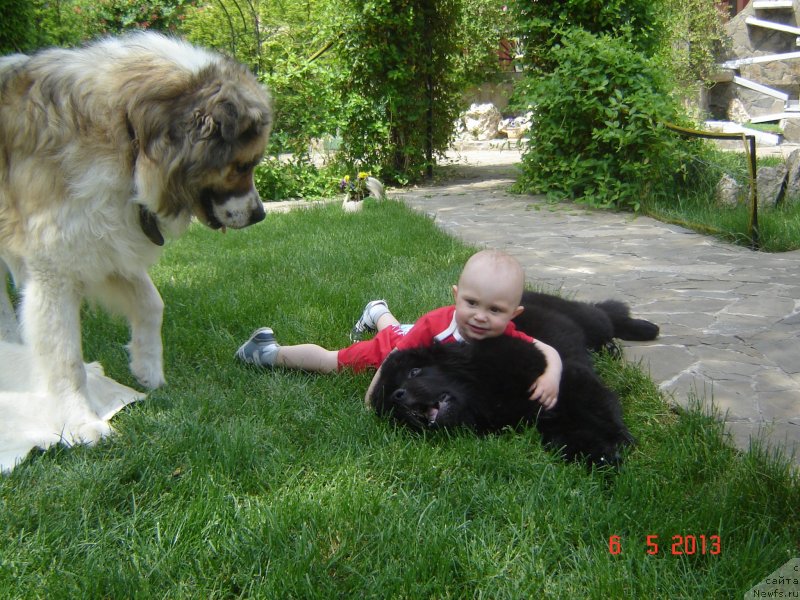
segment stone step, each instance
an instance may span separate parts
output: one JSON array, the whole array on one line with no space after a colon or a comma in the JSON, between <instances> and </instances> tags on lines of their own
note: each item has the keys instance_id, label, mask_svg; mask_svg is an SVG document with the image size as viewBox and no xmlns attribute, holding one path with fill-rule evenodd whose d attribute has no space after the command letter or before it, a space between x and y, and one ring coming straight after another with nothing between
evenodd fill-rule
<instances>
[{"instance_id":1,"label":"stone step","mask_svg":"<svg viewBox=\"0 0 800 600\"><path fill-rule=\"evenodd\" d=\"M793 8L793 0L753 0L753 8L757 10L774 9L788 9Z\"/></svg>"},{"instance_id":2,"label":"stone step","mask_svg":"<svg viewBox=\"0 0 800 600\"><path fill-rule=\"evenodd\" d=\"M786 102L790 99L788 94L750 80L735 75L733 78L734 83L753 90Z\"/></svg>"},{"instance_id":3,"label":"stone step","mask_svg":"<svg viewBox=\"0 0 800 600\"><path fill-rule=\"evenodd\" d=\"M786 112L774 113L751 117L750 122L753 123L762 123L782 120L783 119L793 119L800 118L800 111L784 111Z\"/></svg>"},{"instance_id":4,"label":"stone step","mask_svg":"<svg viewBox=\"0 0 800 600\"><path fill-rule=\"evenodd\" d=\"M794 52L782 53L747 57L731 60L721 64L720 67L727 69L736 69L744 65L756 64L777 61L800 59L800 51L796 51Z\"/></svg>"},{"instance_id":5,"label":"stone step","mask_svg":"<svg viewBox=\"0 0 800 600\"><path fill-rule=\"evenodd\" d=\"M782 135L752 129L736 123L725 121L706 121L704 124L706 130L713 132L726 133L738 133L753 136L759 146L778 146L782 141Z\"/></svg>"},{"instance_id":6,"label":"stone step","mask_svg":"<svg viewBox=\"0 0 800 600\"><path fill-rule=\"evenodd\" d=\"M796 35L800 35L800 27L783 24L757 18L749 15L745 20L748 25L760 27L793 34Z\"/></svg>"}]
</instances>

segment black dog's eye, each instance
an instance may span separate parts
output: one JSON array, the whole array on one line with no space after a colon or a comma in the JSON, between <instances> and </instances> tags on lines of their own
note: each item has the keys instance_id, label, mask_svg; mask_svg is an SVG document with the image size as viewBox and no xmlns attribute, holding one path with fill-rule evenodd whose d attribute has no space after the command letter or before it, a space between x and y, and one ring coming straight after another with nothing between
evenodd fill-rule
<instances>
[{"instance_id":1,"label":"black dog's eye","mask_svg":"<svg viewBox=\"0 0 800 600\"><path fill-rule=\"evenodd\" d=\"M409 372L408 377L411 378L418 376L422 371L422 369L420 368L412 368Z\"/></svg>"}]
</instances>

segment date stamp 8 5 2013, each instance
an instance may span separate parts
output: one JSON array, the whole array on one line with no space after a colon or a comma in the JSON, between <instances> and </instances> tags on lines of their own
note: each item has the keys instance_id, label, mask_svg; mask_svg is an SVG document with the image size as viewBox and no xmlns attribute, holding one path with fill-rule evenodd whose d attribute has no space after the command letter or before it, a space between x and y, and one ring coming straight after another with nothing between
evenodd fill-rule
<instances>
[{"instance_id":1,"label":"date stamp 8 5 2013","mask_svg":"<svg viewBox=\"0 0 800 600\"><path fill-rule=\"evenodd\" d=\"M722 551L722 542L719 535L676 534L663 542L658 535L647 535L643 538L645 554L654 556L663 553L675 556L684 555L690 556L695 555L719 555ZM623 538L618 535L610 535L608 543L609 554L618 555L623 553Z\"/></svg>"}]
</instances>

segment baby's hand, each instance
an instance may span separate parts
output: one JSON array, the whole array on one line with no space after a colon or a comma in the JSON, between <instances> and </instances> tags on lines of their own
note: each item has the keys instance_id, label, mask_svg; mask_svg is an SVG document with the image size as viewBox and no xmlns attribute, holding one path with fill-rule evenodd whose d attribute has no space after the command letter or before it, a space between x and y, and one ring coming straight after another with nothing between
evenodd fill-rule
<instances>
[{"instance_id":1,"label":"baby's hand","mask_svg":"<svg viewBox=\"0 0 800 600\"><path fill-rule=\"evenodd\" d=\"M537 378L529 389L531 393L530 398L533 401L537 401L547 410L552 409L557 402L562 369L563 365L559 354L553 347L539 341L534 342L546 359L547 365L544 372Z\"/></svg>"},{"instance_id":2,"label":"baby's hand","mask_svg":"<svg viewBox=\"0 0 800 600\"><path fill-rule=\"evenodd\" d=\"M534 381L529 390L531 393L530 400L539 402L545 410L550 410L557 404L558 397L560 377L555 377L551 374L546 372Z\"/></svg>"}]
</instances>

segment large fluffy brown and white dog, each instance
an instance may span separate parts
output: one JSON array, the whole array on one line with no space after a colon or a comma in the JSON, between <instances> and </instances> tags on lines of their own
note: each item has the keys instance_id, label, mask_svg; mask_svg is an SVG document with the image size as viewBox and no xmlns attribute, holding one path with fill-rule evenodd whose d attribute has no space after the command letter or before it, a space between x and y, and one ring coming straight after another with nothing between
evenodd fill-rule
<instances>
[{"instance_id":1,"label":"large fluffy brown and white dog","mask_svg":"<svg viewBox=\"0 0 800 600\"><path fill-rule=\"evenodd\" d=\"M184 232L193 216L212 229L242 228L264 219L264 208L253 183L253 169L261 160L272 124L269 94L244 67L225 57L158 34L140 33L101 41L78 50L50 49L31 56L15 55L0 59L0 288L1 335L13 337L5 282L8 269L22 290L21 312L22 338L33 353L38 391L58 398L65 417L64 429L70 441L92 441L108 433L108 426L93 413L87 397L86 373L81 350L80 305L84 296L126 316L131 327L130 367L137 380L148 389L164 384L161 330L163 302L146 271L159 257L164 239Z\"/></svg>"}]
</instances>

